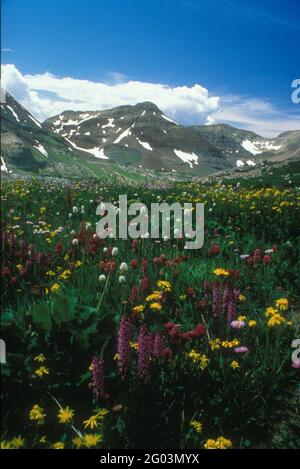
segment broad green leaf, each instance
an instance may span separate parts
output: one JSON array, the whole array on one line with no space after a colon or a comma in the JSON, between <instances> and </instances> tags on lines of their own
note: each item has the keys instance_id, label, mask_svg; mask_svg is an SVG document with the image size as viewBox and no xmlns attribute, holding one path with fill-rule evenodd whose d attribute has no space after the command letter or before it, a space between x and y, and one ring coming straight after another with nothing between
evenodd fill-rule
<instances>
[{"instance_id":1,"label":"broad green leaf","mask_svg":"<svg viewBox=\"0 0 300 469\"><path fill-rule=\"evenodd\" d=\"M50 331L52 326L51 321L50 309L49 308L47 304L40 304L32 308L31 312L34 324L36 325L36 327L40 328L46 331Z\"/></svg>"},{"instance_id":2,"label":"broad green leaf","mask_svg":"<svg viewBox=\"0 0 300 469\"><path fill-rule=\"evenodd\" d=\"M52 297L51 302L52 318L58 325L64 322L70 321L74 318L76 301L75 301L74 297L66 296L64 293L58 292Z\"/></svg>"}]
</instances>

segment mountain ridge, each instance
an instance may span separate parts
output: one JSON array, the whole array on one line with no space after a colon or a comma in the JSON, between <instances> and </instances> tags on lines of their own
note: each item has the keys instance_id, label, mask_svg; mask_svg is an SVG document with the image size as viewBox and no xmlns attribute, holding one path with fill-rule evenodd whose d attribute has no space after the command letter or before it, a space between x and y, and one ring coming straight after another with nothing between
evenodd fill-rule
<instances>
[{"instance_id":1,"label":"mountain ridge","mask_svg":"<svg viewBox=\"0 0 300 469\"><path fill-rule=\"evenodd\" d=\"M42 175L66 174L66 176L91 177L110 171L135 173L154 172L181 177L196 178L239 167L253 166L265 160L276 161L286 161L300 159L300 131L287 131L272 139L267 139L251 131L236 128L228 124L183 126L164 114L155 103L147 101L132 105L124 105L97 111L78 111L68 110L47 119L42 124L9 94L5 92L6 102L1 105L1 170L6 173L10 171L23 174L31 172Z\"/></svg>"}]
</instances>

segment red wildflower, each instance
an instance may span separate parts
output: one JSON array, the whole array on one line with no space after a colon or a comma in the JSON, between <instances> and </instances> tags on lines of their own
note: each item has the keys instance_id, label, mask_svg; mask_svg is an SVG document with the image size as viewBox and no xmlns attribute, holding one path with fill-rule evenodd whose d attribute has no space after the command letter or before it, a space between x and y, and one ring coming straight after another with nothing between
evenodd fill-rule
<instances>
[{"instance_id":1,"label":"red wildflower","mask_svg":"<svg viewBox=\"0 0 300 469\"><path fill-rule=\"evenodd\" d=\"M220 253L220 249L221 250L219 245L218 244L214 244L210 247L209 252L209 254L212 255L216 255Z\"/></svg>"},{"instance_id":2,"label":"red wildflower","mask_svg":"<svg viewBox=\"0 0 300 469\"><path fill-rule=\"evenodd\" d=\"M137 268L138 264L138 261L136 259L132 259L130 262L131 267L133 268Z\"/></svg>"},{"instance_id":3,"label":"red wildflower","mask_svg":"<svg viewBox=\"0 0 300 469\"><path fill-rule=\"evenodd\" d=\"M266 265L270 263L271 261L271 256L269 255L264 255L263 259L262 260L264 265Z\"/></svg>"}]
</instances>

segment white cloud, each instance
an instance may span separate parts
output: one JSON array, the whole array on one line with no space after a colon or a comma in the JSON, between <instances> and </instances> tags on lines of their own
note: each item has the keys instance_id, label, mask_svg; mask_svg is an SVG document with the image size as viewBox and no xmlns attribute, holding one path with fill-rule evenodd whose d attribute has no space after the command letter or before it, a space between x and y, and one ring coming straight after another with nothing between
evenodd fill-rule
<instances>
[{"instance_id":1,"label":"white cloud","mask_svg":"<svg viewBox=\"0 0 300 469\"><path fill-rule=\"evenodd\" d=\"M300 130L300 114L297 115L287 114L274 107L271 103L265 100L253 99L236 96L228 96L221 98L219 108L210 114L209 118L217 122L227 123L231 125L253 131L263 136L270 137L274 137L283 132L289 130Z\"/></svg>"},{"instance_id":2,"label":"white cloud","mask_svg":"<svg viewBox=\"0 0 300 469\"><path fill-rule=\"evenodd\" d=\"M171 87L166 85L136 81L119 82L123 75L117 74L112 74L116 82L111 84L75 79L68 77L57 77L48 72L34 75L24 75L12 64L2 65L2 86L36 117L41 120L59 113L67 109L72 110L94 110L105 109L122 105L134 104L145 101L151 101L157 104L162 111L174 117L201 115L205 116L208 112L212 112L218 108L219 98L214 96L209 96L207 89L197 84L192 87L183 86L179 87Z\"/></svg>"},{"instance_id":3,"label":"white cloud","mask_svg":"<svg viewBox=\"0 0 300 469\"><path fill-rule=\"evenodd\" d=\"M58 77L48 72L42 74L28 75L23 74L12 64L2 65L2 87L10 93L37 118L42 121L47 118L58 114L66 110L76 110L85 111L106 109L122 105L134 104L145 101L152 101L165 113L183 124L190 124L205 123L209 125L222 122L254 131L265 136L274 136L285 130L300 129L300 116L285 115L266 100L254 99L236 96L213 96L200 83L190 87L186 86L173 87L163 84L128 80L126 76L118 72L110 73L110 83L88 81L66 77Z\"/></svg>"},{"instance_id":4,"label":"white cloud","mask_svg":"<svg viewBox=\"0 0 300 469\"><path fill-rule=\"evenodd\" d=\"M206 119L206 120L205 124L208 125L212 125L216 124L216 120L215 119L212 115L208 115Z\"/></svg>"}]
</instances>

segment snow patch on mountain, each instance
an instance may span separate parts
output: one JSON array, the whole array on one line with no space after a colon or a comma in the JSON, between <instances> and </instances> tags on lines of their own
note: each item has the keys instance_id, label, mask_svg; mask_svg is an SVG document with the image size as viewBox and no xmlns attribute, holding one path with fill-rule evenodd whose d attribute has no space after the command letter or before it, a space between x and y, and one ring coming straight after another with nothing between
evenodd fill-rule
<instances>
[{"instance_id":1,"label":"snow patch on mountain","mask_svg":"<svg viewBox=\"0 0 300 469\"><path fill-rule=\"evenodd\" d=\"M251 141L247 139L242 142L242 147L247 151L254 155L260 154L264 152L264 151L273 150L278 151L281 147L281 145L275 145L270 141Z\"/></svg>"},{"instance_id":2,"label":"snow patch on mountain","mask_svg":"<svg viewBox=\"0 0 300 469\"><path fill-rule=\"evenodd\" d=\"M20 120L17 114L11 106L7 105L7 107L11 112L17 121L20 122Z\"/></svg>"},{"instance_id":3,"label":"snow patch on mountain","mask_svg":"<svg viewBox=\"0 0 300 469\"><path fill-rule=\"evenodd\" d=\"M28 116L38 127L42 128L42 126L39 121L36 120L32 115L28 114Z\"/></svg>"},{"instance_id":4,"label":"snow patch on mountain","mask_svg":"<svg viewBox=\"0 0 300 469\"><path fill-rule=\"evenodd\" d=\"M175 148L174 152L183 162L188 163L191 168L193 168L193 164L199 165L198 164L198 156L194 153L188 153L180 150L176 150Z\"/></svg>"},{"instance_id":5,"label":"snow patch on mountain","mask_svg":"<svg viewBox=\"0 0 300 469\"><path fill-rule=\"evenodd\" d=\"M44 147L38 142L37 141L38 145L33 145L34 149L35 148L41 153L48 158L48 154Z\"/></svg>"},{"instance_id":6,"label":"snow patch on mountain","mask_svg":"<svg viewBox=\"0 0 300 469\"><path fill-rule=\"evenodd\" d=\"M1 171L8 173L8 170L4 160L2 156L1 157Z\"/></svg>"},{"instance_id":7,"label":"snow patch on mountain","mask_svg":"<svg viewBox=\"0 0 300 469\"><path fill-rule=\"evenodd\" d=\"M133 127L130 127L127 129L121 134L119 136L113 143L116 144L120 143L123 139L131 135L131 128Z\"/></svg>"},{"instance_id":8,"label":"snow patch on mountain","mask_svg":"<svg viewBox=\"0 0 300 469\"><path fill-rule=\"evenodd\" d=\"M162 115L161 117L168 121L177 125L180 125L178 123L168 117L163 114Z\"/></svg>"},{"instance_id":9,"label":"snow patch on mountain","mask_svg":"<svg viewBox=\"0 0 300 469\"><path fill-rule=\"evenodd\" d=\"M145 142L142 141L137 138L138 143L142 146L147 150L149 151L153 151L153 149L149 143Z\"/></svg>"},{"instance_id":10,"label":"snow patch on mountain","mask_svg":"<svg viewBox=\"0 0 300 469\"><path fill-rule=\"evenodd\" d=\"M115 126L115 124L113 124L114 120L114 118L109 118L108 121L108 123L102 126L102 129L109 127L110 127L114 128Z\"/></svg>"},{"instance_id":11,"label":"snow patch on mountain","mask_svg":"<svg viewBox=\"0 0 300 469\"><path fill-rule=\"evenodd\" d=\"M252 160L248 160L245 162L241 160L237 160L236 162L236 166L239 167L244 167L245 165L250 166L256 166L256 162Z\"/></svg>"},{"instance_id":12,"label":"snow patch on mountain","mask_svg":"<svg viewBox=\"0 0 300 469\"><path fill-rule=\"evenodd\" d=\"M103 147L101 150L99 147L96 147L88 149L80 147L79 147L74 143L68 139L66 138L67 141L76 149L90 154L97 158L102 159L110 159L105 155Z\"/></svg>"}]
</instances>

